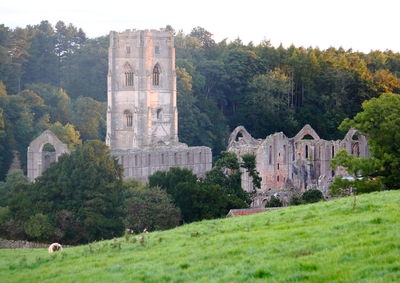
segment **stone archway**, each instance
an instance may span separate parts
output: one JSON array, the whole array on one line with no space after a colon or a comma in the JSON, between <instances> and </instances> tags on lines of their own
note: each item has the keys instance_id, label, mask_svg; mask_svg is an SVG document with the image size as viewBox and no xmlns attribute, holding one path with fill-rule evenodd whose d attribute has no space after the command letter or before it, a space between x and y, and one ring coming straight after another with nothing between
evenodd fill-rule
<instances>
[{"instance_id":1,"label":"stone archway","mask_svg":"<svg viewBox=\"0 0 400 283\"><path fill-rule=\"evenodd\" d=\"M48 156L43 152L43 148L47 143L53 146L55 150L54 156L50 158L52 160L49 162L57 161L60 156L65 153L69 153L67 145L63 143L56 137L54 133L49 130L46 130L39 136L31 142L28 148L27 157L28 177L30 181L33 181L42 174L43 171L49 166L48 161Z\"/></svg>"}]
</instances>

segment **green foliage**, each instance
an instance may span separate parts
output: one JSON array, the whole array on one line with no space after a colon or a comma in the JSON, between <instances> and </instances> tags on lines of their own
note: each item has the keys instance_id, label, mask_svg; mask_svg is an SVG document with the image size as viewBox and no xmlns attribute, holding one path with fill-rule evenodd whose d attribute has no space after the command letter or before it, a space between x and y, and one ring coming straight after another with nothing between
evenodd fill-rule
<instances>
[{"instance_id":1,"label":"green foliage","mask_svg":"<svg viewBox=\"0 0 400 283\"><path fill-rule=\"evenodd\" d=\"M158 171L149 177L149 184L152 188L157 186L165 190L172 198L175 204L180 210L182 214L182 218L184 222L189 222L220 217L225 216L231 208L242 208L247 206L245 202L239 197L217 183L210 182L210 180L197 180L197 177L189 169L172 168L166 172ZM242 194L244 191L239 187ZM240 186L240 177L239 184Z\"/></svg>"},{"instance_id":2,"label":"green foliage","mask_svg":"<svg viewBox=\"0 0 400 283\"><path fill-rule=\"evenodd\" d=\"M20 183L24 184L28 184L29 182L27 178L24 174L22 170L16 169L14 169L7 174L5 182L0 182L0 206L7 206L8 204L8 195L12 190L14 186Z\"/></svg>"},{"instance_id":3,"label":"green foliage","mask_svg":"<svg viewBox=\"0 0 400 283\"><path fill-rule=\"evenodd\" d=\"M178 226L181 218L180 211L173 204L171 199L166 192L166 191L156 187L129 187L128 196L125 202L127 213L125 219L125 227L131 230L135 233L141 233L146 229L147 231L164 230Z\"/></svg>"},{"instance_id":4,"label":"green foliage","mask_svg":"<svg viewBox=\"0 0 400 283\"><path fill-rule=\"evenodd\" d=\"M323 195L321 191L317 189L312 189L308 190L303 193L301 198L304 203L312 203L320 201L325 199L324 198Z\"/></svg>"},{"instance_id":5,"label":"green foliage","mask_svg":"<svg viewBox=\"0 0 400 283\"><path fill-rule=\"evenodd\" d=\"M29 218L25 223L24 226L24 230L27 236L32 239L36 239L47 240L51 237L52 231L52 227L49 221L48 215L44 215L40 213L37 213Z\"/></svg>"},{"instance_id":6,"label":"green foliage","mask_svg":"<svg viewBox=\"0 0 400 283\"><path fill-rule=\"evenodd\" d=\"M73 124L67 123L66 125L62 125L60 122L56 122L49 127L49 128L63 143L67 144L70 149L74 149L76 146L81 144L82 142L80 139L80 134L75 128Z\"/></svg>"},{"instance_id":7,"label":"green foliage","mask_svg":"<svg viewBox=\"0 0 400 283\"><path fill-rule=\"evenodd\" d=\"M273 196L271 196L270 200L267 202L265 207L282 207L283 205L282 201L277 197Z\"/></svg>"},{"instance_id":8,"label":"green foliage","mask_svg":"<svg viewBox=\"0 0 400 283\"><path fill-rule=\"evenodd\" d=\"M46 222L42 219L31 219L31 215L42 214L46 216L52 226L52 235L43 232L39 237L39 232L32 230L25 230L31 238L37 240L44 240L61 241L65 243L79 243L117 236L121 235L123 230L123 219L124 213L123 202L125 194L122 182L122 169L110 154L106 145L98 141L88 141L74 151L69 155L62 155L57 162L52 164L32 185L16 185L10 195L9 205L11 213L16 222L28 223L38 221Z\"/></svg>"},{"instance_id":9,"label":"green foliage","mask_svg":"<svg viewBox=\"0 0 400 283\"><path fill-rule=\"evenodd\" d=\"M352 120L348 119L344 120L340 127L342 129L346 129L350 127L356 128L368 136L368 142L371 147L370 151L374 159L378 171L373 175L382 176L382 181L388 188L397 189L400 182L400 176L398 173L400 169L400 155L399 151L400 137L400 94L384 94L377 98L373 98L367 101L362 104L363 111L357 114Z\"/></svg>"},{"instance_id":10,"label":"green foliage","mask_svg":"<svg viewBox=\"0 0 400 283\"><path fill-rule=\"evenodd\" d=\"M351 195L356 194L368 193L376 191L381 191L385 189L384 185L379 177L371 179L365 178L359 178L352 180L350 180L337 176L332 183L329 188L329 194L332 196L347 196Z\"/></svg>"},{"instance_id":11,"label":"green foliage","mask_svg":"<svg viewBox=\"0 0 400 283\"><path fill-rule=\"evenodd\" d=\"M303 202L301 196L295 194L293 195L292 195L289 201L289 205L294 206L298 205L303 204Z\"/></svg>"},{"instance_id":12,"label":"green foliage","mask_svg":"<svg viewBox=\"0 0 400 283\"><path fill-rule=\"evenodd\" d=\"M261 176L260 178L259 173L256 169L256 160L255 155L251 154L245 154L241 156L242 160L242 162L241 167L246 169L249 174L252 178L253 186L254 184L255 188L260 189L261 187Z\"/></svg>"},{"instance_id":13,"label":"green foliage","mask_svg":"<svg viewBox=\"0 0 400 283\"><path fill-rule=\"evenodd\" d=\"M211 185L216 184L225 190L228 194L233 195L237 197L245 203L250 205L251 201L251 193L245 192L241 187L241 173L239 169L241 165L238 158L235 153L231 152L223 151L220 158L215 162L215 166L210 171L206 172L206 176L204 182ZM250 170L251 164L246 164L250 166Z\"/></svg>"}]
</instances>

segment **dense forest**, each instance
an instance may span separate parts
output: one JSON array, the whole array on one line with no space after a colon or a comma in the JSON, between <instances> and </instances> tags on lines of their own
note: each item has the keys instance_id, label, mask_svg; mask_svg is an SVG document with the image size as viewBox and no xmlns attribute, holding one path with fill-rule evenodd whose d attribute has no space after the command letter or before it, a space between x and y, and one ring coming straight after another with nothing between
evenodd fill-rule
<instances>
[{"instance_id":1,"label":"dense forest","mask_svg":"<svg viewBox=\"0 0 400 283\"><path fill-rule=\"evenodd\" d=\"M322 138L331 139L341 138L343 134L337 128L344 118L353 116L360 111L362 102L385 92L400 93L400 53L389 51L372 51L367 54L350 50L331 48L324 50L314 48L273 46L267 41L257 44L244 44L241 40L214 42L211 32L197 26L188 35L169 26L164 28L174 33L175 38L180 140L189 144L211 146L215 155L225 148L229 131L238 125L244 125L254 137L261 138L278 130L291 137L306 123L310 124ZM46 20L39 24L12 29L2 24L0 30L0 181L4 178L12 160L12 151L19 152L23 167L26 162L26 149L31 140L45 129L50 128L72 147L84 140L93 139L103 140L105 136L106 82L108 54L108 36L88 39L82 29L60 21L53 26Z\"/></svg>"}]
</instances>

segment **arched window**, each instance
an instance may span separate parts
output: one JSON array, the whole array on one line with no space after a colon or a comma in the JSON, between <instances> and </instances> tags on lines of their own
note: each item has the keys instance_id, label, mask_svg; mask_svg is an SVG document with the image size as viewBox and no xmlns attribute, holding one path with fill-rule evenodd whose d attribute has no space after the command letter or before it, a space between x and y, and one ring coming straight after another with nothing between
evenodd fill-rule
<instances>
[{"instance_id":1,"label":"arched window","mask_svg":"<svg viewBox=\"0 0 400 283\"><path fill-rule=\"evenodd\" d=\"M269 164L272 164L272 146L269 146Z\"/></svg>"},{"instance_id":2,"label":"arched window","mask_svg":"<svg viewBox=\"0 0 400 283\"><path fill-rule=\"evenodd\" d=\"M156 64L153 69L153 85L155 86L159 86L160 84L160 76L161 70L159 64Z\"/></svg>"},{"instance_id":3,"label":"arched window","mask_svg":"<svg viewBox=\"0 0 400 283\"><path fill-rule=\"evenodd\" d=\"M124 86L133 86L134 84L134 80L133 71L131 67L127 62L124 66Z\"/></svg>"},{"instance_id":4,"label":"arched window","mask_svg":"<svg viewBox=\"0 0 400 283\"><path fill-rule=\"evenodd\" d=\"M126 126L128 127L132 127L133 121L133 116L131 111L127 110L125 110L124 113L126 122Z\"/></svg>"},{"instance_id":5,"label":"arched window","mask_svg":"<svg viewBox=\"0 0 400 283\"><path fill-rule=\"evenodd\" d=\"M158 108L156 112L156 116L158 120L161 119L162 109L160 108Z\"/></svg>"}]
</instances>

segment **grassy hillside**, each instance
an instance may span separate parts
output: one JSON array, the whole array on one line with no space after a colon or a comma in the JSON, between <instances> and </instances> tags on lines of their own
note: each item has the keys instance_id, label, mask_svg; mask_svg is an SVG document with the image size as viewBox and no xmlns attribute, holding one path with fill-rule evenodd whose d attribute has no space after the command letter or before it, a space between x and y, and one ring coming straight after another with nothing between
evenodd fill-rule
<instances>
[{"instance_id":1,"label":"grassy hillside","mask_svg":"<svg viewBox=\"0 0 400 283\"><path fill-rule=\"evenodd\" d=\"M168 281L231 282L259 281L282 282L400 282L400 190L359 196L353 209L353 198L347 198L310 205L295 207L244 217L199 222L177 228L173 230L146 234L143 241L137 236L129 239L123 238L67 249L57 254L49 255L45 249L25 250L0 250L0 282L128 282L137 281L160 282Z\"/></svg>"}]
</instances>

